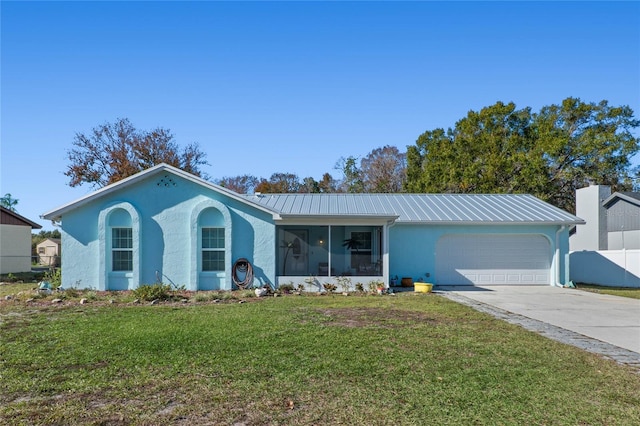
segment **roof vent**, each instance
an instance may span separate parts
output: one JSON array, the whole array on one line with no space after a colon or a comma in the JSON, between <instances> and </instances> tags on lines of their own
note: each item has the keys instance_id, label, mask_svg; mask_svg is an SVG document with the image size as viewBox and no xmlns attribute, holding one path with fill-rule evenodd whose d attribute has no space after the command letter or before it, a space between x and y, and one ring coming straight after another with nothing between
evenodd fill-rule
<instances>
[{"instance_id":1,"label":"roof vent","mask_svg":"<svg viewBox=\"0 0 640 426\"><path fill-rule=\"evenodd\" d=\"M176 182L169 176L165 175L157 182L157 186L164 187L174 187L176 186Z\"/></svg>"}]
</instances>

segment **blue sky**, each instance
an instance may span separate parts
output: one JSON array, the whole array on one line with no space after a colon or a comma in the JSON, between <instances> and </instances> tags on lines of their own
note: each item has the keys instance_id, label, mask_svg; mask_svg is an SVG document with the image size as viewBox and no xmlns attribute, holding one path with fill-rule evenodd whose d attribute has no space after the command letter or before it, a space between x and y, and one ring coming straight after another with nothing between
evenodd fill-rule
<instances>
[{"instance_id":1,"label":"blue sky","mask_svg":"<svg viewBox=\"0 0 640 426\"><path fill-rule=\"evenodd\" d=\"M198 142L212 164L203 169L213 178L249 174L268 178L273 172L290 172L319 179L325 171L340 176L333 166L341 156L363 156L373 149L389 144L404 150L426 130L451 127L468 112L502 101L537 110L572 95L590 103L606 99L613 105L629 105L640 117L640 2L92 2L1 2L1 98L0 193L19 199L18 212L52 230L38 215L89 193L91 187L69 188L66 155L77 132L86 133L96 126L126 116L137 128L149 130L159 126L171 129L179 144Z\"/></svg>"}]
</instances>

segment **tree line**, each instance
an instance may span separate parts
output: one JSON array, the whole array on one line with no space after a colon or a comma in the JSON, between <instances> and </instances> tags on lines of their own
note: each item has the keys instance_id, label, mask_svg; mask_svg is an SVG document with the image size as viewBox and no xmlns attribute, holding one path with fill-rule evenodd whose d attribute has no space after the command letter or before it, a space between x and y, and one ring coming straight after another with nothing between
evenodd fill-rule
<instances>
[{"instance_id":1,"label":"tree line","mask_svg":"<svg viewBox=\"0 0 640 426\"><path fill-rule=\"evenodd\" d=\"M471 110L452 127L427 130L403 151L392 145L375 148L362 158L351 156L339 158L334 167L339 176L326 172L318 180L286 172L274 172L268 179L247 174L213 179L214 183L239 193L392 193L405 192L428 193L529 193L571 212L575 212L575 190L591 183L611 185L614 191L637 189L640 184L640 169L632 167L630 159L640 151L640 139L632 134L640 125L629 106L610 106L606 100L596 103L586 103L577 98L567 98L557 105L544 106L536 113L529 107L518 109L515 104L499 102L476 111ZM85 184L101 187L163 162L207 179L200 167L207 164L206 155L196 142L181 149L170 130L162 128L146 131L136 130L127 118L96 127L89 135L78 133L68 154L69 165L65 173L70 179L70 186Z\"/></svg>"}]
</instances>

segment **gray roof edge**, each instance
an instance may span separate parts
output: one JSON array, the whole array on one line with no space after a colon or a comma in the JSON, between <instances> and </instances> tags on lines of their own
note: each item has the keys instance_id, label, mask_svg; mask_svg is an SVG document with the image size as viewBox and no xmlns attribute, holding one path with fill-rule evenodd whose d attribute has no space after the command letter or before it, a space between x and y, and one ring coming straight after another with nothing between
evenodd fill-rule
<instances>
[{"instance_id":1,"label":"gray roof edge","mask_svg":"<svg viewBox=\"0 0 640 426\"><path fill-rule=\"evenodd\" d=\"M525 196L532 198L537 201L537 202L542 203L548 207L549 208L556 211L557 213L572 217L575 220L577 220L581 222L584 222L584 220L568 212L567 211L541 199L531 194L519 194Z\"/></svg>"},{"instance_id":2,"label":"gray roof edge","mask_svg":"<svg viewBox=\"0 0 640 426\"><path fill-rule=\"evenodd\" d=\"M606 207L607 206L616 199L622 199L636 205L640 206L640 199L633 197L622 192L614 192L602 202L602 206Z\"/></svg>"},{"instance_id":3,"label":"gray roof edge","mask_svg":"<svg viewBox=\"0 0 640 426\"><path fill-rule=\"evenodd\" d=\"M399 215L386 215L378 214L380 215L362 214L316 214L318 215L310 214L279 214L280 218L284 220L289 219L293 219L297 220L302 219L311 219L315 220L322 219L332 220L341 219L353 219L386 220L397 220L399 217Z\"/></svg>"},{"instance_id":4,"label":"gray roof edge","mask_svg":"<svg viewBox=\"0 0 640 426\"><path fill-rule=\"evenodd\" d=\"M121 189L125 188L153 175L164 172L168 172L207 188L228 196L236 200L268 213L277 217L277 212L261 204L248 199L233 191L207 181L201 178L165 163L162 163L99 189L84 196L40 215L42 219L57 221L65 213Z\"/></svg>"},{"instance_id":5,"label":"gray roof edge","mask_svg":"<svg viewBox=\"0 0 640 426\"><path fill-rule=\"evenodd\" d=\"M436 221L396 221L396 224L409 225L433 225L437 226L446 225L459 225L482 226L500 225L517 226L543 225L562 226L586 224L585 220L575 217L579 220L573 220L561 221L557 220L543 221L525 221L527 220L515 221L496 220L492 221L452 221L448 220Z\"/></svg>"}]
</instances>

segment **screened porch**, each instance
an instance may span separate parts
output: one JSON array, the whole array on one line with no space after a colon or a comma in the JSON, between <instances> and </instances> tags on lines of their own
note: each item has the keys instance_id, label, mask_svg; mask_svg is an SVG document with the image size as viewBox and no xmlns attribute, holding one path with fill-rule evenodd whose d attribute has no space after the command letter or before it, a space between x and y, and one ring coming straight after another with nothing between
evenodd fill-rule
<instances>
[{"instance_id":1,"label":"screened porch","mask_svg":"<svg viewBox=\"0 0 640 426\"><path fill-rule=\"evenodd\" d=\"M384 255L383 226L312 226L299 225L295 226L277 226L277 266L278 284L289 283L299 284L302 280L309 285L312 280L318 283L328 281L330 277L353 277L352 282L374 280L381 280L384 275L383 261Z\"/></svg>"}]
</instances>

